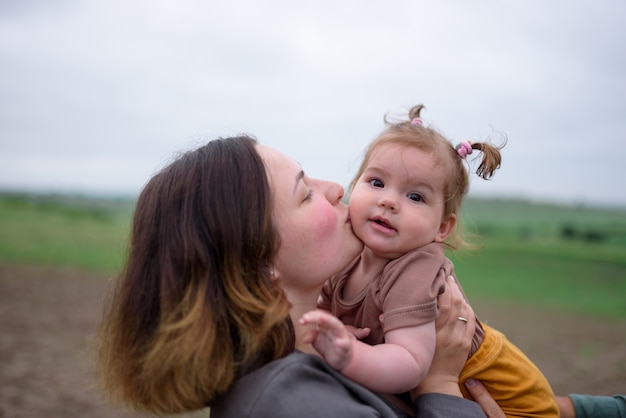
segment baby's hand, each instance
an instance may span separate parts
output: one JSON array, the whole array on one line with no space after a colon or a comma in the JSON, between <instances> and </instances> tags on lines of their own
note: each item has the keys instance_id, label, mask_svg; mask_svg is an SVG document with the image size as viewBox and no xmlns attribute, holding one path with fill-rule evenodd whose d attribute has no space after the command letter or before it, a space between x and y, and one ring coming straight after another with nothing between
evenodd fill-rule
<instances>
[{"instance_id":1,"label":"baby's hand","mask_svg":"<svg viewBox=\"0 0 626 418\"><path fill-rule=\"evenodd\" d=\"M303 342L310 343L327 362L332 367L340 371L346 367L352 359L353 353L352 342L359 333L359 329L355 329L356 333L349 332L340 320L328 312L320 310L314 310L303 315L299 321L300 325L315 324L316 327L307 331L303 338Z\"/></svg>"},{"instance_id":2,"label":"baby's hand","mask_svg":"<svg viewBox=\"0 0 626 418\"><path fill-rule=\"evenodd\" d=\"M369 336L371 331L370 328L357 328L353 326L349 325L345 325L345 327L348 333L353 336L354 339L360 340Z\"/></svg>"}]
</instances>

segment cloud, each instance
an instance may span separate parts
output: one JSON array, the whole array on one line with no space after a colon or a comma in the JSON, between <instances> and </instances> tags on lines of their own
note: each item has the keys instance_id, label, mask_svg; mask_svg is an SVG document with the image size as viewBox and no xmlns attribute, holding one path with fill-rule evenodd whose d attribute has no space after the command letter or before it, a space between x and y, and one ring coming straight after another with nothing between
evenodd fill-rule
<instances>
[{"instance_id":1,"label":"cloud","mask_svg":"<svg viewBox=\"0 0 626 418\"><path fill-rule=\"evenodd\" d=\"M426 104L425 118L455 142L462 139L477 140L503 133L508 137L502 169L491 182L473 181L472 194L521 195L541 199L626 204L626 194L619 182L626 173L618 155L626 130L626 71L623 53L626 35L620 28L626 9L620 1L574 4L566 1L510 3L487 1L469 3L446 1L427 3L406 0L388 3L370 1L320 2L315 3L183 0L179 2L59 1L2 2L0 8L0 187L15 187L138 191L152 172L178 152L213 137L246 132L298 159L310 174L348 184L363 148L383 127L384 114L401 112L420 101Z\"/></svg>"}]
</instances>

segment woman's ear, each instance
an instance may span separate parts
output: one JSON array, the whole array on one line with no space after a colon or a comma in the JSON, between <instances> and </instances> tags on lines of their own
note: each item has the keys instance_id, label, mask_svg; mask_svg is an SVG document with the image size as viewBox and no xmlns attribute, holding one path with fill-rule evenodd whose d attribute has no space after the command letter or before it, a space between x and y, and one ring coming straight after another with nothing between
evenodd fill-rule
<instances>
[{"instance_id":1,"label":"woman's ear","mask_svg":"<svg viewBox=\"0 0 626 418\"><path fill-rule=\"evenodd\" d=\"M452 214L444 219L440 225L439 230L435 237L434 242L444 242L455 228L457 220L456 214Z\"/></svg>"},{"instance_id":2,"label":"woman's ear","mask_svg":"<svg viewBox=\"0 0 626 418\"><path fill-rule=\"evenodd\" d=\"M277 270L272 266L268 270L269 275L271 280L277 280L279 276L279 274Z\"/></svg>"}]
</instances>

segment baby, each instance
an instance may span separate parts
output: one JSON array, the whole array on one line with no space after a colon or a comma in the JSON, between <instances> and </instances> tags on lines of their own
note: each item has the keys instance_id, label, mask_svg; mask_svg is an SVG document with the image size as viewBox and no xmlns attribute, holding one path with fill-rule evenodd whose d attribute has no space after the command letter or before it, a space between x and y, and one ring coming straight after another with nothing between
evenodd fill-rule
<instances>
[{"instance_id":1,"label":"baby","mask_svg":"<svg viewBox=\"0 0 626 418\"><path fill-rule=\"evenodd\" d=\"M476 151L483 155L475 174L487 180L501 164L500 149L487 143L462 142L455 146L434 129L425 127L420 116L423 105L410 109L409 120L390 124L369 146L358 172L351 184L349 208L353 231L366 244L363 252L345 269L328 282L320 299L319 310L304 314L300 323L315 323L319 327L308 335L309 340L329 364L350 378L374 391L387 394L401 394L417 387L429 369L435 350L435 320L437 316L437 296L443 291L446 278L454 275L452 262L445 256L445 249L456 249L464 244L459 228L460 208L469 188L466 157ZM541 417L558 416L558 410L552 389L540 370L500 332L477 321L470 354L459 382L472 378L483 382L507 416ZM351 335L343 324L348 326L362 341ZM461 384L464 396L470 396Z\"/></svg>"}]
</instances>

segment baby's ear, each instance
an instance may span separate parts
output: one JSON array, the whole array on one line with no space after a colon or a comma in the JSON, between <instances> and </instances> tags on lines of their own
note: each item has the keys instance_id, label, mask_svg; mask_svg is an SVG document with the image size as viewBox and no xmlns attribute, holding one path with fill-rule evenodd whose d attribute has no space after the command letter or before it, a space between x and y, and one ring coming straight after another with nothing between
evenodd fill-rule
<instances>
[{"instance_id":1,"label":"baby's ear","mask_svg":"<svg viewBox=\"0 0 626 418\"><path fill-rule=\"evenodd\" d=\"M457 219L456 214L452 214L444 219L440 225L439 230L434 240L436 242L444 242L455 228Z\"/></svg>"}]
</instances>

